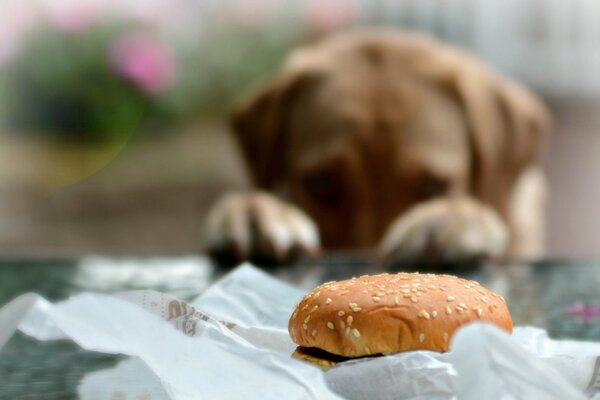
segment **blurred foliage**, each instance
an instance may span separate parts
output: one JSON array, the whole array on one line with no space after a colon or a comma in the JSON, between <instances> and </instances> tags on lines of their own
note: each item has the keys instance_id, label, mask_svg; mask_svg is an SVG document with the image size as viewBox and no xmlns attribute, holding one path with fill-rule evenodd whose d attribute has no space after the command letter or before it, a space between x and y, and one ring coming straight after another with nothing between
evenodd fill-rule
<instances>
[{"instance_id":1,"label":"blurred foliage","mask_svg":"<svg viewBox=\"0 0 600 400\"><path fill-rule=\"evenodd\" d=\"M290 49L301 42L301 36L296 32L288 30L282 30L276 33L251 28L243 29L229 29L215 30L200 42L196 53L192 52L186 61L193 71L185 76L182 83L181 98L189 99L194 105L191 111L204 116L225 117L236 101L259 83L275 72L280 65Z\"/></svg>"},{"instance_id":2,"label":"blurred foliage","mask_svg":"<svg viewBox=\"0 0 600 400\"><path fill-rule=\"evenodd\" d=\"M227 114L235 100L254 83L261 80L275 70L291 46L299 42L299 35L287 30L278 35L255 28L232 27L212 30L197 40L184 43L169 43L177 63L177 78L171 88L160 93L147 93L115 71L110 59L111 48L115 40L128 32L125 26L107 26L75 34L46 28L38 30L28 41L26 49L20 56L0 69L0 128L7 132L64 136L90 142L122 140L137 131L150 132L162 131L166 125L180 124L194 118L222 118Z\"/></svg>"},{"instance_id":3,"label":"blurred foliage","mask_svg":"<svg viewBox=\"0 0 600 400\"><path fill-rule=\"evenodd\" d=\"M135 86L113 72L106 56L114 31L91 31L77 36L56 31L43 30L36 33L29 41L27 51L0 71L1 119L5 130L50 135L68 135L74 138L91 141L115 139L130 135L137 128L143 117L151 111L157 116L163 113L161 105L144 96Z\"/></svg>"}]
</instances>

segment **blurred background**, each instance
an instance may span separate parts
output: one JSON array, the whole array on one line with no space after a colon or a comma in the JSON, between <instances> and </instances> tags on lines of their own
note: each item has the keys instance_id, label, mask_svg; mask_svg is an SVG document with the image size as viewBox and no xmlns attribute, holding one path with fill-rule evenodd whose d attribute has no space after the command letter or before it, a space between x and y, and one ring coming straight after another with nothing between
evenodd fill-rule
<instances>
[{"instance_id":1,"label":"blurred background","mask_svg":"<svg viewBox=\"0 0 600 400\"><path fill-rule=\"evenodd\" d=\"M5 255L70 256L93 253L142 255L190 253L202 251L202 225L207 209L224 190L249 186L237 150L227 130L227 115L234 102L275 71L289 50L338 30L369 26L383 26L423 31L474 52L497 70L532 88L544 98L554 114L554 131L543 158L551 189L547 253L552 256L588 258L600 255L600 226L595 218L600 211L600 133L600 3L594 0L368 0L35 0L0 0L0 253Z\"/></svg>"}]
</instances>

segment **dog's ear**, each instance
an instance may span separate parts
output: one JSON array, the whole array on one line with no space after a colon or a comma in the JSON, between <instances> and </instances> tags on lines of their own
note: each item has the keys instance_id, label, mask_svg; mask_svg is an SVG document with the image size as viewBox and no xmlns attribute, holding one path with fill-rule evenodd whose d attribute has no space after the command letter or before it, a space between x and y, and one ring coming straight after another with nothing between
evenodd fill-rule
<instances>
[{"instance_id":1,"label":"dog's ear","mask_svg":"<svg viewBox=\"0 0 600 400\"><path fill-rule=\"evenodd\" d=\"M234 132L254 182L257 186L267 189L272 189L284 175L287 168L288 154L287 148L290 114L300 95L319 81L322 75L319 71L307 70L296 70L284 72L261 88L248 99L240 104L234 111L231 118L231 127Z\"/></svg>"},{"instance_id":2,"label":"dog's ear","mask_svg":"<svg viewBox=\"0 0 600 400\"><path fill-rule=\"evenodd\" d=\"M502 211L508 203L507 199L516 180L525 169L535 163L550 126L549 114L543 104L531 94L480 66L475 68L462 70L452 77L453 87L464 107L470 131L474 164L473 168L472 185L473 191L481 198L495 205Z\"/></svg>"}]
</instances>

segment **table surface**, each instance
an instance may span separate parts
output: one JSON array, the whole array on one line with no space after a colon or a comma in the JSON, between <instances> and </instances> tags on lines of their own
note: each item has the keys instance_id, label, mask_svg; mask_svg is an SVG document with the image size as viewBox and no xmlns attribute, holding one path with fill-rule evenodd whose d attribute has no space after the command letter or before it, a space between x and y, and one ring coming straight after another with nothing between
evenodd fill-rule
<instances>
[{"instance_id":1,"label":"table surface","mask_svg":"<svg viewBox=\"0 0 600 400\"><path fill-rule=\"evenodd\" d=\"M60 300L83 291L110 293L134 289L153 289L174 295L185 300L195 298L207 287L229 271L215 265L205 258L196 256L157 258L126 258L88 257L76 260L63 259L33 260L0 260L0 306L22 293L35 292L52 301ZM474 265L449 268L443 271L476 280L493 290L504 295L512 312L515 325L532 325L546 328L552 337L600 341L600 262L545 261L534 263L518 263L503 265ZM77 397L77 387L86 374L112 367L125 357L85 351L66 340L39 342L17 332L0 351L0 399L68 399ZM358 255L341 255L329 257L317 263L300 263L266 270L281 279L307 290L322 282L377 272L415 271L415 268L377 265Z\"/></svg>"}]
</instances>

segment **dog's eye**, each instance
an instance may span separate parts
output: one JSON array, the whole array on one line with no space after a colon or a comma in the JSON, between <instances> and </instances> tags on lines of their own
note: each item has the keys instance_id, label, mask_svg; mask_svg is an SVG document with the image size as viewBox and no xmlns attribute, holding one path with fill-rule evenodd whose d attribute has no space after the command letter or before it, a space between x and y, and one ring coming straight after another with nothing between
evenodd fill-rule
<instances>
[{"instance_id":1,"label":"dog's eye","mask_svg":"<svg viewBox=\"0 0 600 400\"><path fill-rule=\"evenodd\" d=\"M309 195L320 203L326 205L331 205L336 204L342 195L340 187L337 183L337 180L330 174L324 173L308 176L304 181L305 188Z\"/></svg>"},{"instance_id":2,"label":"dog's eye","mask_svg":"<svg viewBox=\"0 0 600 400\"><path fill-rule=\"evenodd\" d=\"M447 192L449 184L447 181L437 177L429 176L422 181L420 190L422 198L429 198L441 195Z\"/></svg>"}]
</instances>

